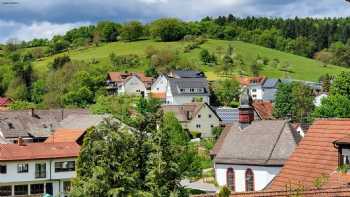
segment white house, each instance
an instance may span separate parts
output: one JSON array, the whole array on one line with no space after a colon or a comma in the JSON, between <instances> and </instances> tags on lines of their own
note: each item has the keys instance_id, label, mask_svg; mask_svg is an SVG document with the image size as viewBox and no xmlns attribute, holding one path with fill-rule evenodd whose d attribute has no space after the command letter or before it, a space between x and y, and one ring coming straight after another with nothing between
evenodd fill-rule
<instances>
[{"instance_id":1,"label":"white house","mask_svg":"<svg viewBox=\"0 0 350 197\"><path fill-rule=\"evenodd\" d=\"M322 93L318 95L317 95L314 100L314 105L317 107L321 106L322 102L322 100L328 97L328 94L326 93Z\"/></svg>"},{"instance_id":2,"label":"white house","mask_svg":"<svg viewBox=\"0 0 350 197\"><path fill-rule=\"evenodd\" d=\"M164 105L162 108L164 112L172 112L180 122L183 128L192 131L200 132L202 137L212 137L212 128L221 126L221 121L215 111L208 104L204 103L195 102L193 103L189 103L182 105Z\"/></svg>"},{"instance_id":3,"label":"white house","mask_svg":"<svg viewBox=\"0 0 350 197\"><path fill-rule=\"evenodd\" d=\"M239 81L241 86L248 89L251 96L253 100L263 100L263 85L266 79L265 77L242 77L238 78Z\"/></svg>"},{"instance_id":4,"label":"white house","mask_svg":"<svg viewBox=\"0 0 350 197\"><path fill-rule=\"evenodd\" d=\"M167 89L168 83L168 77L165 75L159 75L157 79L154 82L151 87L151 95L153 98L157 98L160 99L165 100L166 96Z\"/></svg>"},{"instance_id":5,"label":"white house","mask_svg":"<svg viewBox=\"0 0 350 197\"><path fill-rule=\"evenodd\" d=\"M166 104L173 105L181 105L192 102L204 102L210 104L210 94L208 82L206 78L169 78L168 80L168 84L166 94Z\"/></svg>"},{"instance_id":6,"label":"white house","mask_svg":"<svg viewBox=\"0 0 350 197\"><path fill-rule=\"evenodd\" d=\"M268 120L254 121L254 113L249 102L248 95L241 97L241 104L239 114L239 122L225 128L210 154L214 157L215 178L217 182L221 187L226 185L234 192L257 191L264 189L273 179L279 172L290 155L295 149L300 138L291 128L288 122L283 120Z\"/></svg>"},{"instance_id":7,"label":"white house","mask_svg":"<svg viewBox=\"0 0 350 197\"><path fill-rule=\"evenodd\" d=\"M71 180L75 175L75 162L80 150L80 146L74 142L36 143L28 143L26 144L20 139L18 144L0 144L0 196L28 196L26 195L40 196L43 194L50 194L54 196L63 197L67 196L71 186Z\"/></svg>"},{"instance_id":8,"label":"white house","mask_svg":"<svg viewBox=\"0 0 350 197\"><path fill-rule=\"evenodd\" d=\"M110 94L119 94L136 95L145 96L147 97L150 92L152 83L153 83L153 78L151 77L147 77L142 73L130 73L114 72L110 72L107 77L107 88Z\"/></svg>"}]
</instances>

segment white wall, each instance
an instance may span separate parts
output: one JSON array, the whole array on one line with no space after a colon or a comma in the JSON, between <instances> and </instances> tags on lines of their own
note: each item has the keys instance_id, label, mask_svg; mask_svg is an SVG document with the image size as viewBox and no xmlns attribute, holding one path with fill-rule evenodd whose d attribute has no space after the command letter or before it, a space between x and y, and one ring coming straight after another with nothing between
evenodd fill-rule
<instances>
[{"instance_id":1,"label":"white wall","mask_svg":"<svg viewBox=\"0 0 350 197\"><path fill-rule=\"evenodd\" d=\"M165 93L167 90L168 81L164 75L160 75L154 83L152 84L151 89L151 93Z\"/></svg>"},{"instance_id":2,"label":"white wall","mask_svg":"<svg viewBox=\"0 0 350 197\"><path fill-rule=\"evenodd\" d=\"M261 85L252 85L248 87L250 88L249 89L250 95L251 95L253 100L262 100L263 98L263 90ZM255 89L256 91L254 92L253 90Z\"/></svg>"},{"instance_id":3,"label":"white wall","mask_svg":"<svg viewBox=\"0 0 350 197\"><path fill-rule=\"evenodd\" d=\"M235 176L235 184L236 192L244 192L245 190L245 174L247 169L249 168L253 171L254 175L254 180L255 190L258 191L264 189L272 180L279 172L281 169L281 167L258 166L240 165L215 164L215 174L217 183L221 186L225 186L226 184L226 173L228 168L232 168L234 170Z\"/></svg>"},{"instance_id":4,"label":"white wall","mask_svg":"<svg viewBox=\"0 0 350 197\"><path fill-rule=\"evenodd\" d=\"M197 131L202 133L202 137L212 137L212 132L211 132L213 127L218 127L220 124L220 122L218 118L212 110L206 105L205 104L194 118L186 125L188 130L193 131ZM202 128L197 128L196 126L198 123L201 127ZM200 117L197 116L200 115ZM211 117L208 116L210 115Z\"/></svg>"},{"instance_id":5,"label":"white wall","mask_svg":"<svg viewBox=\"0 0 350 197\"><path fill-rule=\"evenodd\" d=\"M145 85L138 77L134 76L132 76L126 83L122 85L122 86L118 91L118 93L124 94L135 95L141 95L141 92L144 92L146 97L147 95L147 91Z\"/></svg>"},{"instance_id":6,"label":"white wall","mask_svg":"<svg viewBox=\"0 0 350 197\"><path fill-rule=\"evenodd\" d=\"M74 161L76 158L69 158L65 159L43 160L22 161L8 162L0 162L0 164L6 164L7 168L7 174L0 174L0 185L11 185L14 190L14 185L28 185L28 189L30 186L30 184L41 184L52 183L53 187L53 192L54 196L64 196L63 189L63 182L68 181L75 177L76 175L75 171L69 172L55 172L55 162L70 161ZM38 178L40 179L35 178L35 163L46 163L46 178ZM28 167L29 169L27 173L17 173L17 164L21 164L23 163L28 163Z\"/></svg>"},{"instance_id":7,"label":"white wall","mask_svg":"<svg viewBox=\"0 0 350 197\"><path fill-rule=\"evenodd\" d=\"M203 98L203 102L210 104L210 101L209 96L176 96L170 97L169 95L169 98L167 93L167 104L178 105L182 105L184 104L193 102L193 100L200 97Z\"/></svg>"},{"instance_id":8,"label":"white wall","mask_svg":"<svg viewBox=\"0 0 350 197\"><path fill-rule=\"evenodd\" d=\"M5 174L0 174L0 184L5 183L16 182L37 181L47 180L58 179L69 179L75 177L75 172L55 172L55 162L66 161L72 161L76 159L72 158L70 159L66 159L44 160L27 161L5 162L0 162L0 164L6 164L7 168L7 173ZM35 164L38 163L46 163L46 178L42 178L38 179L35 178ZM17 164L21 164L22 163L28 163L28 165L29 169L27 173L18 173L17 170ZM50 171L50 167L51 165L51 169Z\"/></svg>"}]
</instances>

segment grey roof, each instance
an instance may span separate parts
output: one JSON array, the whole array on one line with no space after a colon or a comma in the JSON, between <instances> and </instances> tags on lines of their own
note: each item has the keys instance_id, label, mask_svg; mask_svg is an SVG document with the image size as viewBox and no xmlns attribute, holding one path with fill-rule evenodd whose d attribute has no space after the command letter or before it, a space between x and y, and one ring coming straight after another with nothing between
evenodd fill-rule
<instances>
[{"instance_id":1,"label":"grey roof","mask_svg":"<svg viewBox=\"0 0 350 197\"><path fill-rule=\"evenodd\" d=\"M262 87L265 88L277 88L277 86L281 81L278 79L277 79L270 78L266 79Z\"/></svg>"},{"instance_id":2,"label":"grey roof","mask_svg":"<svg viewBox=\"0 0 350 197\"><path fill-rule=\"evenodd\" d=\"M32 110L8 111L4 111L0 112L0 131L3 135L4 138L16 138L21 137L25 138L40 137L48 137L53 130L59 126L59 122L70 115L75 114L86 114L90 113L86 110L80 109L55 109L51 110L34 110L32 114Z\"/></svg>"},{"instance_id":3,"label":"grey roof","mask_svg":"<svg viewBox=\"0 0 350 197\"><path fill-rule=\"evenodd\" d=\"M210 95L208 82L206 78L184 78L180 79L174 78L169 78L169 83L171 90L173 96L179 95L188 96L208 96ZM186 89L187 88L204 88L204 93L197 93L193 92L191 93L183 92L179 91L182 89Z\"/></svg>"},{"instance_id":4,"label":"grey roof","mask_svg":"<svg viewBox=\"0 0 350 197\"><path fill-rule=\"evenodd\" d=\"M223 124L232 124L239 121L239 110L238 108L224 107L219 107L215 109L216 113L220 118L221 119ZM254 110L254 119L256 120L260 120L260 119L257 113Z\"/></svg>"},{"instance_id":5,"label":"grey roof","mask_svg":"<svg viewBox=\"0 0 350 197\"><path fill-rule=\"evenodd\" d=\"M279 120L267 120L263 121L253 121L251 125L242 130L237 123L231 127L216 154L215 163L246 165L279 166L284 164L296 147L300 139L293 131L287 121Z\"/></svg>"},{"instance_id":6,"label":"grey roof","mask_svg":"<svg viewBox=\"0 0 350 197\"><path fill-rule=\"evenodd\" d=\"M282 83L286 83L289 84L287 83L297 82L301 83L309 87L314 90L318 90L318 91L322 90L322 84L320 83L308 81L299 80L287 79L282 79L281 81Z\"/></svg>"},{"instance_id":7,"label":"grey roof","mask_svg":"<svg viewBox=\"0 0 350 197\"><path fill-rule=\"evenodd\" d=\"M170 73L170 76L176 78L204 78L205 76L203 72L192 70L175 70Z\"/></svg>"},{"instance_id":8,"label":"grey roof","mask_svg":"<svg viewBox=\"0 0 350 197\"><path fill-rule=\"evenodd\" d=\"M264 101L275 101L276 97L276 96L278 89L274 89L272 88L270 89L264 89L263 98Z\"/></svg>"},{"instance_id":9,"label":"grey roof","mask_svg":"<svg viewBox=\"0 0 350 197\"><path fill-rule=\"evenodd\" d=\"M110 116L106 115L94 115L90 114L82 115L72 114L74 115L70 115L66 118L60 122L60 128L75 129L87 129L91 127L96 126L104 120Z\"/></svg>"}]
</instances>

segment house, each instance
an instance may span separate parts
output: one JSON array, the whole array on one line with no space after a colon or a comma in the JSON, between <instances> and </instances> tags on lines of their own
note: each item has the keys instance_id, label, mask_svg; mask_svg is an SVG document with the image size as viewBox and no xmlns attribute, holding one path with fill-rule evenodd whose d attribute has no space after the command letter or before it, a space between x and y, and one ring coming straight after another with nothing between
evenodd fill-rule
<instances>
[{"instance_id":1,"label":"house","mask_svg":"<svg viewBox=\"0 0 350 197\"><path fill-rule=\"evenodd\" d=\"M148 96L149 93L151 89L151 86L153 82L153 78L151 77L147 77L142 73L133 73L113 72L109 72L107 78L107 90L108 90L110 94L122 94L133 95Z\"/></svg>"},{"instance_id":2,"label":"house","mask_svg":"<svg viewBox=\"0 0 350 197\"><path fill-rule=\"evenodd\" d=\"M75 163L80 151L80 146L74 142L39 143L26 143L21 139L19 139L17 144L0 144L0 192L1 196L41 196L44 194L49 194L53 196L66 197L71 187L71 179L75 177Z\"/></svg>"},{"instance_id":3,"label":"house","mask_svg":"<svg viewBox=\"0 0 350 197\"><path fill-rule=\"evenodd\" d=\"M219 186L223 186L227 185L233 192L256 191L264 189L275 177L279 173L285 162L293 152L301 138L291 128L288 122L283 120L268 120L254 121L254 111L251 106L251 99L246 91L241 97L239 112L239 122L225 128L223 132L211 152L212 157L214 158L215 177Z\"/></svg>"},{"instance_id":4,"label":"house","mask_svg":"<svg viewBox=\"0 0 350 197\"><path fill-rule=\"evenodd\" d=\"M158 76L158 77L154 82L151 87L151 97L154 98L162 100L164 100L165 102L167 89L168 83L168 77L165 75L162 74Z\"/></svg>"},{"instance_id":5,"label":"house","mask_svg":"<svg viewBox=\"0 0 350 197\"><path fill-rule=\"evenodd\" d=\"M266 77L239 77L238 80L239 81L241 86L248 89L251 96L253 100L262 100L263 98L263 85L266 79Z\"/></svg>"},{"instance_id":6,"label":"house","mask_svg":"<svg viewBox=\"0 0 350 197\"><path fill-rule=\"evenodd\" d=\"M166 94L166 104L171 105L181 105L192 102L204 102L210 104L210 94L208 82L206 78L169 78L168 80L168 84Z\"/></svg>"},{"instance_id":7,"label":"house","mask_svg":"<svg viewBox=\"0 0 350 197\"><path fill-rule=\"evenodd\" d=\"M15 143L20 136L25 142L43 142L56 128L60 128L60 122L66 118L72 115L82 116L90 113L86 110L82 109L62 109L40 110L36 110L32 109L30 110L8 111L0 111L0 138L4 139L10 143Z\"/></svg>"},{"instance_id":8,"label":"house","mask_svg":"<svg viewBox=\"0 0 350 197\"><path fill-rule=\"evenodd\" d=\"M267 101L274 102L275 100L276 94L278 89L278 85L282 82L281 81L280 79L267 78L264 82L262 86L263 91L263 95L262 99L263 101Z\"/></svg>"},{"instance_id":9,"label":"house","mask_svg":"<svg viewBox=\"0 0 350 197\"><path fill-rule=\"evenodd\" d=\"M174 80L170 80L173 79L178 79L176 80L175 81L180 81L182 80L187 81L191 81L191 79L195 79L192 81L203 81L204 83L208 83L205 78L205 76L203 72L191 70L175 70L170 72L166 75L160 75L154 82L151 87L151 96L152 98L156 98L162 100L166 103L169 104L173 104L180 105L184 103L185 102L177 103L172 103L170 102L174 100L172 95L168 90L171 81L174 83ZM204 88L209 87L206 84ZM192 100L192 98L189 99ZM198 87L193 87L196 88ZM204 87L199 87L202 88Z\"/></svg>"},{"instance_id":10,"label":"house","mask_svg":"<svg viewBox=\"0 0 350 197\"><path fill-rule=\"evenodd\" d=\"M0 97L0 111L4 111L8 110L8 106L12 103L12 100L10 98Z\"/></svg>"},{"instance_id":11,"label":"house","mask_svg":"<svg viewBox=\"0 0 350 197\"><path fill-rule=\"evenodd\" d=\"M201 137L212 137L212 128L220 126L220 119L214 110L206 103L192 102L194 103L189 103L181 105L166 105L162 106L163 112L172 112L180 122L183 128L192 131L196 131L201 133Z\"/></svg>"}]
</instances>

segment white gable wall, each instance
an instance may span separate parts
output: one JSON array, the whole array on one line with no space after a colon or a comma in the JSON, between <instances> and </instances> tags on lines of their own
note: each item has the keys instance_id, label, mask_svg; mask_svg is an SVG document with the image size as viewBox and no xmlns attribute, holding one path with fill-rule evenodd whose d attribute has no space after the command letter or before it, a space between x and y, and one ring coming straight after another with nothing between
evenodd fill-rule
<instances>
[{"instance_id":1,"label":"white gable wall","mask_svg":"<svg viewBox=\"0 0 350 197\"><path fill-rule=\"evenodd\" d=\"M220 126L220 121L213 111L206 105L204 105L200 110L196 116L194 116L190 122L186 125L188 130L191 131L196 131L202 133L201 137L212 137L212 128ZM201 126L199 127L201 128L197 128L197 125Z\"/></svg>"},{"instance_id":2,"label":"white gable wall","mask_svg":"<svg viewBox=\"0 0 350 197\"><path fill-rule=\"evenodd\" d=\"M247 88L249 88L249 92L252 97L253 100L262 100L263 98L263 90L261 85L251 85Z\"/></svg>"},{"instance_id":3,"label":"white gable wall","mask_svg":"<svg viewBox=\"0 0 350 197\"><path fill-rule=\"evenodd\" d=\"M146 89L145 85L138 77L134 76L133 76L124 84L123 84L122 88L117 92L119 93L123 93L129 95L141 95L141 92L144 92L145 96L149 95Z\"/></svg>"},{"instance_id":4,"label":"white gable wall","mask_svg":"<svg viewBox=\"0 0 350 197\"><path fill-rule=\"evenodd\" d=\"M245 190L245 176L246 170L250 168L253 172L254 176L254 183L255 189L256 191L263 190L273 179L280 171L282 167L268 166L262 166L240 165L235 165L219 164L215 164L215 172L216 180L219 186L224 186L228 183L226 182L227 176L226 178L227 170L228 168L232 168L234 170L235 176L235 186L236 192L244 192Z\"/></svg>"},{"instance_id":5,"label":"white gable wall","mask_svg":"<svg viewBox=\"0 0 350 197\"><path fill-rule=\"evenodd\" d=\"M154 93L165 93L167 90L168 81L166 77L164 75L160 75L157 79L152 85L151 88L151 92Z\"/></svg>"}]
</instances>

